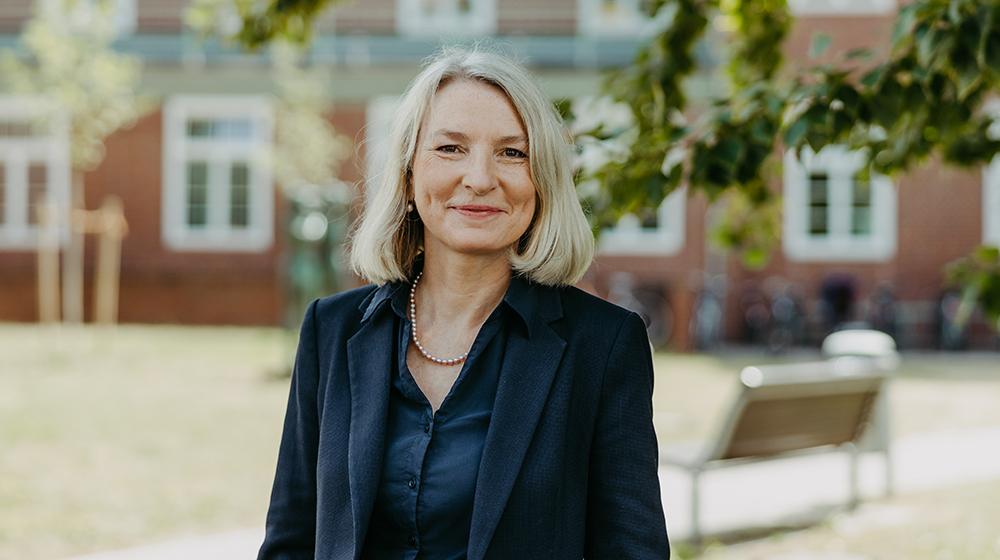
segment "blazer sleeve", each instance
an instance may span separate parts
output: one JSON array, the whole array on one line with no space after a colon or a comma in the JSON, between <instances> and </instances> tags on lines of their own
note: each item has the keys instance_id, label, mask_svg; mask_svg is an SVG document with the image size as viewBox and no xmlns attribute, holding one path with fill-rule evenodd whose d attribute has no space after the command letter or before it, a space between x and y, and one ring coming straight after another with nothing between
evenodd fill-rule
<instances>
[{"instance_id":1,"label":"blazer sleeve","mask_svg":"<svg viewBox=\"0 0 1000 560\"><path fill-rule=\"evenodd\" d=\"M288 560L313 559L315 551L317 490L316 483L316 470L319 430L317 396L319 372L316 327L316 300L308 308L301 328L274 482L267 517L265 538L257 560Z\"/></svg>"},{"instance_id":2,"label":"blazer sleeve","mask_svg":"<svg viewBox=\"0 0 1000 560\"><path fill-rule=\"evenodd\" d=\"M585 557L589 560L616 559L667 559L670 554L659 484L657 443L652 423L653 370L649 344L644 324L636 314L630 313L620 327L611 350L603 379L590 460Z\"/></svg>"}]
</instances>

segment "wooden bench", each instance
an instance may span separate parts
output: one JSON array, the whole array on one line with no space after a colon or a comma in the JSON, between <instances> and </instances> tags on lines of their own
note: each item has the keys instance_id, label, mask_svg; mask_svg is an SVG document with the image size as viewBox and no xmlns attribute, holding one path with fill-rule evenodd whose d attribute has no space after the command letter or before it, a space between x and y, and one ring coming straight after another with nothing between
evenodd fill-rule
<instances>
[{"instance_id":1,"label":"wooden bench","mask_svg":"<svg viewBox=\"0 0 1000 560\"><path fill-rule=\"evenodd\" d=\"M661 450L660 463L680 466L690 473L692 480L691 506L692 540L701 541L699 521L699 476L703 471L734 465L823 452L847 452L850 456L850 507L856 506L859 500L857 485L858 444L873 419L876 405L889 371L877 367L870 359L855 357L839 357L828 361L744 368L740 376L741 388L716 438L706 447L692 454L669 449ZM871 435L876 435L874 449L885 455L887 493L890 489L887 418L879 418L879 432Z\"/></svg>"}]
</instances>

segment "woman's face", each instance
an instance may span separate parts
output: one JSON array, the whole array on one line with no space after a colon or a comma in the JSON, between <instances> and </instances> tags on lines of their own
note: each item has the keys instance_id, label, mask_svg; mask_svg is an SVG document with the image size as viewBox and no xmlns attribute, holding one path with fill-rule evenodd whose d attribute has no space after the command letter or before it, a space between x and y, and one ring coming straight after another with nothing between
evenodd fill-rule
<instances>
[{"instance_id":1,"label":"woman's face","mask_svg":"<svg viewBox=\"0 0 1000 560\"><path fill-rule=\"evenodd\" d=\"M437 92L419 133L412 171L411 195L424 225L424 247L427 255L451 252L469 255L494 255L517 243L531 223L536 208L536 190L530 175L527 134L508 98L498 88L479 82L461 80L447 84Z\"/></svg>"}]
</instances>

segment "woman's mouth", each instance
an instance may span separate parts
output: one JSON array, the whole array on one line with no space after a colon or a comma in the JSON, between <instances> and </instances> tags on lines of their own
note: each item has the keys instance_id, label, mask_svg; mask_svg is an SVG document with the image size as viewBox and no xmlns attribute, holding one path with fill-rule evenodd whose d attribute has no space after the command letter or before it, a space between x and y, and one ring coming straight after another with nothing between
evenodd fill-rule
<instances>
[{"instance_id":1,"label":"woman's mouth","mask_svg":"<svg viewBox=\"0 0 1000 560\"><path fill-rule=\"evenodd\" d=\"M453 208L465 216L474 217L487 217L501 213L501 209L486 205L461 205L453 207Z\"/></svg>"}]
</instances>

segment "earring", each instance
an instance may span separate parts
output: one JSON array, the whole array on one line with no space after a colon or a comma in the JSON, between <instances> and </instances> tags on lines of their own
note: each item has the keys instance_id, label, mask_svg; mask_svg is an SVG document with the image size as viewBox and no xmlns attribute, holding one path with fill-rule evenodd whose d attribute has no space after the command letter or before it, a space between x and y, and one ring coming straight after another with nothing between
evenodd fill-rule
<instances>
[{"instance_id":1,"label":"earring","mask_svg":"<svg viewBox=\"0 0 1000 560\"><path fill-rule=\"evenodd\" d=\"M407 202L406 211L408 213L412 212L414 209L413 203L411 202Z\"/></svg>"}]
</instances>

